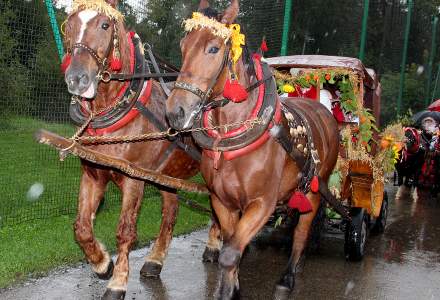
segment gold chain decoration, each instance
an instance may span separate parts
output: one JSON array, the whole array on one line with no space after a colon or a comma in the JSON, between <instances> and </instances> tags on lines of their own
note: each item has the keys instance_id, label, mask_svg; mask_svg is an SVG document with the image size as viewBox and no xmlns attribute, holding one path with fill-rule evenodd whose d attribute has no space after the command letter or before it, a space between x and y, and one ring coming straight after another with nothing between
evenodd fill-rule
<instances>
[{"instance_id":1,"label":"gold chain decoration","mask_svg":"<svg viewBox=\"0 0 440 300\"><path fill-rule=\"evenodd\" d=\"M82 135L94 117L109 108L107 108L91 114L89 118L77 131L70 139L72 142L71 146L61 151L66 152L76 143L92 145L93 144L112 144L129 143L160 139L167 137L173 137L181 133L189 133L201 131L205 131L222 130L227 131L232 128L244 125L249 128L253 128L255 126L264 124L264 120L262 118L258 118L227 124L209 127L196 128L179 131L174 131L170 129L166 131L149 133L137 135L113 136L88 136L82 137Z\"/></svg>"}]
</instances>

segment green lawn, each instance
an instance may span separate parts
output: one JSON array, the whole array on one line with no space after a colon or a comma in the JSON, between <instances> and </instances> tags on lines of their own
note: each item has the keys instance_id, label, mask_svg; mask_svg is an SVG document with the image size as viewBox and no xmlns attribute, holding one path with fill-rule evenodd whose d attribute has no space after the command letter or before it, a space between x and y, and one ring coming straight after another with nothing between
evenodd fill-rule
<instances>
[{"instance_id":1,"label":"green lawn","mask_svg":"<svg viewBox=\"0 0 440 300\"><path fill-rule=\"evenodd\" d=\"M70 125L50 124L28 118L0 119L0 258L0 288L33 276L41 275L57 266L77 263L84 258L80 249L74 240L72 227L75 217L77 196L79 185L79 161L74 158L69 158L63 163L58 161L57 152L34 142L33 133L39 128L44 128L66 136L72 135L73 129ZM96 219L95 231L98 239L104 242L110 251L115 251L115 235L120 206L119 193L114 186L110 185ZM153 188L148 187L138 221L138 247L143 246L157 235L161 218L159 193ZM182 234L207 225L209 218L185 207L181 206L176 227L175 234ZM29 189L36 183L42 184L44 190L40 197L33 199L27 196ZM207 196L183 193L188 197L206 206L208 202Z\"/></svg>"}]
</instances>

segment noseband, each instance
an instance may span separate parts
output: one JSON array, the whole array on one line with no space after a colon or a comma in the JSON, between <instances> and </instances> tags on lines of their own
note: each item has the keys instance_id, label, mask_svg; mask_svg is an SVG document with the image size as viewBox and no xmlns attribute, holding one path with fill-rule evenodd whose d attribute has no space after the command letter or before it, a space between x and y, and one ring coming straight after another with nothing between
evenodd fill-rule
<instances>
[{"instance_id":1,"label":"noseband","mask_svg":"<svg viewBox=\"0 0 440 300\"><path fill-rule=\"evenodd\" d=\"M83 49L87 51L92 57L96 62L100 71L102 71L106 69L107 67L107 57L106 57L103 59L100 58L96 51L93 50L93 49L86 45L82 43L75 43L70 50L73 57L73 53L75 49ZM106 51L109 53L110 50Z\"/></svg>"}]
</instances>

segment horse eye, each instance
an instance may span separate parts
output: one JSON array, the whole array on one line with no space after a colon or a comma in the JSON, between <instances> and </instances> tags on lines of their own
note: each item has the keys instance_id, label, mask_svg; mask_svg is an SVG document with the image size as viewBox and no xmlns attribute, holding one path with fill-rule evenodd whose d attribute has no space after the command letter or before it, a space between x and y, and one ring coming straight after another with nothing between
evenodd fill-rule
<instances>
[{"instance_id":1,"label":"horse eye","mask_svg":"<svg viewBox=\"0 0 440 300\"><path fill-rule=\"evenodd\" d=\"M215 54L219 52L220 49L217 47L211 47L208 52L211 54Z\"/></svg>"},{"instance_id":2,"label":"horse eye","mask_svg":"<svg viewBox=\"0 0 440 300\"><path fill-rule=\"evenodd\" d=\"M107 30L108 29L110 25L107 23L103 23L102 25L102 29Z\"/></svg>"}]
</instances>

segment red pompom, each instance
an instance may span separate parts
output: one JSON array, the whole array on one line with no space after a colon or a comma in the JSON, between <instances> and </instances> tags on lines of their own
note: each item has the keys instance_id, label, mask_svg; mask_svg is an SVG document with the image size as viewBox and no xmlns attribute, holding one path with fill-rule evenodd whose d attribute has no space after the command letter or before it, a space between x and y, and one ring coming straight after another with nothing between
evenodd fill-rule
<instances>
[{"instance_id":1,"label":"red pompom","mask_svg":"<svg viewBox=\"0 0 440 300\"><path fill-rule=\"evenodd\" d=\"M319 190L319 180L317 176L314 176L312 179L311 183L310 188L313 193L317 193Z\"/></svg>"},{"instance_id":2,"label":"red pompom","mask_svg":"<svg viewBox=\"0 0 440 300\"><path fill-rule=\"evenodd\" d=\"M71 62L71 55L69 54L65 54L67 55L64 55L60 68L61 68L61 72L64 73L65 73L69 66L70 66Z\"/></svg>"},{"instance_id":3,"label":"red pompom","mask_svg":"<svg viewBox=\"0 0 440 300\"><path fill-rule=\"evenodd\" d=\"M260 47L263 52L267 52L269 50L267 44L266 40L264 39L262 42Z\"/></svg>"},{"instance_id":4,"label":"red pompom","mask_svg":"<svg viewBox=\"0 0 440 300\"><path fill-rule=\"evenodd\" d=\"M244 87L236 80L227 80L224 88L223 95L225 98L233 102L238 103L245 101L248 97L248 93Z\"/></svg>"},{"instance_id":5,"label":"red pompom","mask_svg":"<svg viewBox=\"0 0 440 300\"><path fill-rule=\"evenodd\" d=\"M255 53L253 55L254 60L261 62L262 56L261 54Z\"/></svg>"},{"instance_id":6,"label":"red pompom","mask_svg":"<svg viewBox=\"0 0 440 300\"><path fill-rule=\"evenodd\" d=\"M116 71L116 72L121 70L122 68L122 61L120 59L113 56L111 59L110 63L110 67L112 71Z\"/></svg>"},{"instance_id":7,"label":"red pompom","mask_svg":"<svg viewBox=\"0 0 440 300\"><path fill-rule=\"evenodd\" d=\"M297 209L301 213L307 213L313 210L312 206L310 202L306 196L301 192L298 191L293 194L288 203L289 208L293 209Z\"/></svg>"}]
</instances>

